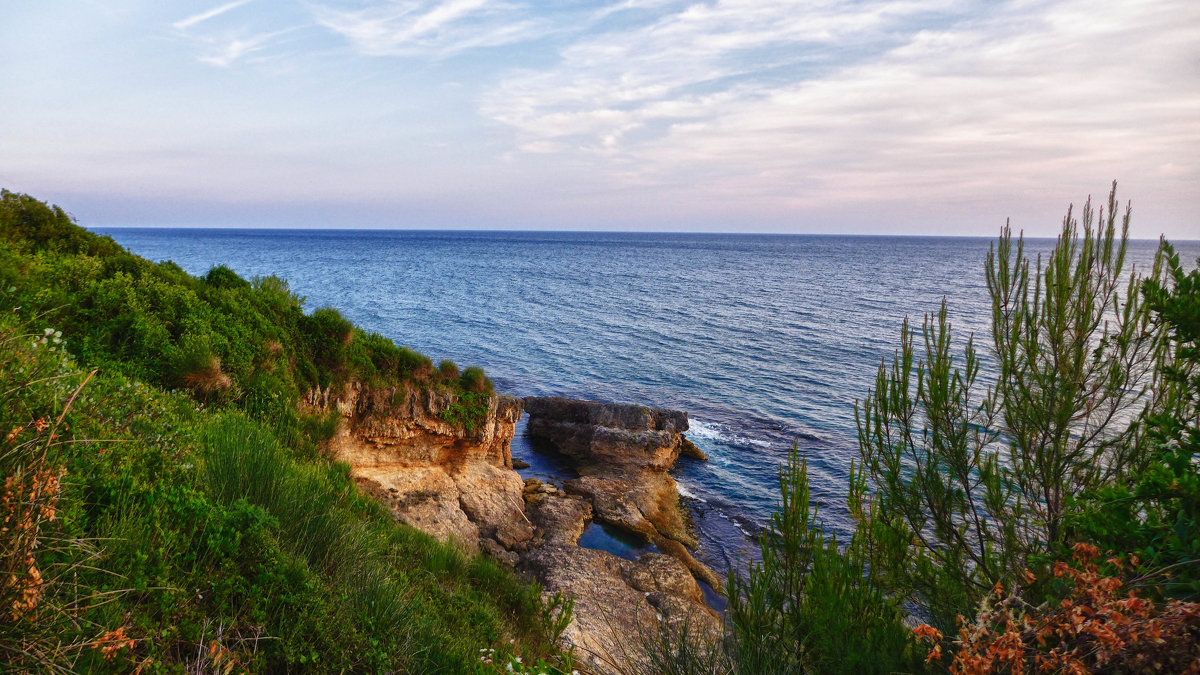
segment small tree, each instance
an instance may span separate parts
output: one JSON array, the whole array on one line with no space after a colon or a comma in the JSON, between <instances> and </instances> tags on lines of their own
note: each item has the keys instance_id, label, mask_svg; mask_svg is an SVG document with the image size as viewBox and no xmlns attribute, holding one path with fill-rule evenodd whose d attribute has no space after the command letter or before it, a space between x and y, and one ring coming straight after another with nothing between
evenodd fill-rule
<instances>
[{"instance_id":1,"label":"small tree","mask_svg":"<svg viewBox=\"0 0 1200 675\"><path fill-rule=\"evenodd\" d=\"M745 577L731 571L727 588L733 636L735 671L740 674L764 674L808 672L865 674L869 673L918 672L922 665L916 645L904 625L904 611L881 583L880 572L869 563L876 544L870 538L870 529L854 532L845 547L840 547L835 537L827 537L810 500L806 463L793 446L787 464L780 471L780 505L760 539L762 562L751 566ZM864 484L859 476L851 476L851 508L859 508Z\"/></svg>"},{"instance_id":2,"label":"small tree","mask_svg":"<svg viewBox=\"0 0 1200 675\"><path fill-rule=\"evenodd\" d=\"M1148 458L1146 437L1138 419L1161 406L1160 375L1169 364L1162 334L1139 297L1136 273L1123 277L1130 212L1127 206L1117 232L1116 184L1096 219L1090 201L1084 206L1081 226L1069 209L1056 245L1043 264L1040 254L1034 262L1025 254L1023 237L1014 238L1007 224L987 257L986 276L993 309L992 348L998 378L991 387L980 381L980 360L972 339L966 342L961 363L955 360L945 300L936 316L927 316L922 326L923 358L915 359L914 335L905 321L896 358L880 366L874 389L856 410L862 466L875 493L877 517L859 521L881 545L874 563L888 571L888 585L918 605L936 627L950 629L957 614L969 615L998 582L1013 587L1033 557L1067 544L1063 526L1070 496L1140 468Z\"/></svg>"}]
</instances>

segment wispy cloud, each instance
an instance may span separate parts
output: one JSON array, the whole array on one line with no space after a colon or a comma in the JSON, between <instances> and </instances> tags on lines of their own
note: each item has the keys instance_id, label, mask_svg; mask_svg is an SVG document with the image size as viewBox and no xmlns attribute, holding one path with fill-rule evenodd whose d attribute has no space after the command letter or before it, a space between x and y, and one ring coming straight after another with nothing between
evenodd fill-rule
<instances>
[{"instance_id":1,"label":"wispy cloud","mask_svg":"<svg viewBox=\"0 0 1200 675\"><path fill-rule=\"evenodd\" d=\"M262 24L261 17L247 16L234 17L230 12L248 4L254 0L236 0L193 15L170 24L176 37L193 46L199 53L196 58L199 62L222 68L229 68L255 54L263 51L277 42L277 38L297 30L297 26L283 28L255 27L255 23Z\"/></svg>"},{"instance_id":2,"label":"wispy cloud","mask_svg":"<svg viewBox=\"0 0 1200 675\"><path fill-rule=\"evenodd\" d=\"M83 3L74 21L61 21L52 3L14 3L0 59L27 77L0 83L0 127L5 180L61 187L84 184L137 203L147 191L219 201L236 192L247 202L342 204L336 224L352 224L368 202L393 216L416 203L447 222L540 227L679 227L987 233L999 217L1034 213L1053 227L1065 199L1086 195L1117 177L1139 211L1140 237L1168 228L1193 239L1200 200L1200 2L1190 0L1097 3L1087 0L297 0L197 0L185 11L148 2ZM138 86L168 78L181 83L174 88Z\"/></svg>"},{"instance_id":3,"label":"wispy cloud","mask_svg":"<svg viewBox=\"0 0 1200 675\"><path fill-rule=\"evenodd\" d=\"M781 212L798 204L910 198L914 192L956 199L983 186L1030 190L1066 176L1087 184L1129 174L1200 178L1200 47L1200 4L1186 0L1161 0L1111 7L1102 12L1083 0L1002 3L985 8L958 2L804 3L728 0L683 8L636 29L594 35L564 49L556 68L511 74L481 98L481 113L511 128L522 153L590 158L599 174L626 184L672 186L724 200L774 202Z\"/></svg>"},{"instance_id":4,"label":"wispy cloud","mask_svg":"<svg viewBox=\"0 0 1200 675\"><path fill-rule=\"evenodd\" d=\"M206 53L198 57L201 62L224 68L228 68L236 62L249 55L262 50L278 37L291 32L296 29L292 28L283 30L242 37L207 38L203 40Z\"/></svg>"},{"instance_id":5,"label":"wispy cloud","mask_svg":"<svg viewBox=\"0 0 1200 675\"><path fill-rule=\"evenodd\" d=\"M529 17L527 13L513 5L485 0L450 0L443 2L430 2L422 0L388 0L360 9L344 9L331 5L311 5L315 22L344 37L360 53L373 56L415 56L444 57L470 49L503 45L535 38L545 23Z\"/></svg>"},{"instance_id":6,"label":"wispy cloud","mask_svg":"<svg viewBox=\"0 0 1200 675\"><path fill-rule=\"evenodd\" d=\"M171 24L174 29L181 31L247 4L253 0L235 0L233 1L204 12L199 13L182 19Z\"/></svg>"}]
</instances>

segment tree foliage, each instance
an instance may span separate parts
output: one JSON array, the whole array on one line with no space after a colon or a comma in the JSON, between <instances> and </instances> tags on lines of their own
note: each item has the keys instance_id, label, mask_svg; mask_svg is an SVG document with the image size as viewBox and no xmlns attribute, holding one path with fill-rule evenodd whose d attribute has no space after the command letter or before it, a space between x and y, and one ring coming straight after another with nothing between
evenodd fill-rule
<instances>
[{"instance_id":1,"label":"tree foliage","mask_svg":"<svg viewBox=\"0 0 1200 675\"><path fill-rule=\"evenodd\" d=\"M302 298L291 292L287 282L274 276L244 280L225 265L216 266L202 277L192 277L172 262L154 263L127 252L108 237L93 234L75 224L66 212L25 195L2 191L0 201L0 300L62 330L72 355L85 362L168 388L183 388L207 403L233 404L247 410L295 416L297 404L317 388L322 395L338 392L351 379L379 387L415 388L436 387L455 393L491 392L491 385L479 367L465 369L462 377L435 377L431 359L380 335L357 328L334 308L324 307L306 314Z\"/></svg>"},{"instance_id":2,"label":"tree foliage","mask_svg":"<svg viewBox=\"0 0 1200 675\"><path fill-rule=\"evenodd\" d=\"M734 659L739 673L886 673L918 669L921 661L904 625L904 613L897 599L891 596L870 556L875 545L867 528L856 531L844 547L826 533L817 518L819 509L811 504L806 462L793 446L788 462L780 471L780 505L760 539L762 562L752 565L745 577L731 572L727 590L734 643ZM851 508L861 504L862 480L852 477Z\"/></svg>"},{"instance_id":3,"label":"tree foliage","mask_svg":"<svg viewBox=\"0 0 1200 675\"><path fill-rule=\"evenodd\" d=\"M1114 185L1106 206L1095 212L1088 201L1078 222L1069 210L1054 249L1044 256L1028 256L1024 241L1006 226L987 257L985 271L992 307L992 335L986 353L952 335L947 300L915 330L905 320L896 356L881 363L871 394L856 408L861 464L852 470L847 493L856 528L845 546L826 539L808 506L807 475L795 456L781 474L782 500L762 541L763 561L729 583L736 672L831 672L838 669L922 671L917 647L894 632L905 614L928 621L909 636L927 642L929 667L960 673L1024 672L1039 668L1061 671L1159 672L1155 666L1193 664L1200 625L1195 601L1200 592L1200 271L1185 272L1165 241L1147 279L1124 267L1130 208L1119 217Z\"/></svg>"},{"instance_id":4,"label":"tree foliage","mask_svg":"<svg viewBox=\"0 0 1200 675\"><path fill-rule=\"evenodd\" d=\"M918 359L914 335L905 322L896 359L880 366L874 390L856 410L863 468L869 477L879 516L859 524L874 529L885 548L877 562L888 570L891 587L917 605L939 629L953 627L956 616L970 613L997 583L1016 584L1033 559L1066 547L1069 496L1108 485L1146 466L1150 454L1142 418L1163 409L1165 391L1161 379L1173 356L1138 291L1138 274L1123 274L1130 209L1118 220L1115 187L1097 216L1088 200L1079 223L1069 210L1055 246L1046 258L1029 259L1021 236L1014 237L1007 225L987 257L986 274L993 314L991 355L996 378L990 385L981 379L981 358L970 338L957 361L945 301L937 316L926 317L920 334L923 348Z\"/></svg>"}]
</instances>

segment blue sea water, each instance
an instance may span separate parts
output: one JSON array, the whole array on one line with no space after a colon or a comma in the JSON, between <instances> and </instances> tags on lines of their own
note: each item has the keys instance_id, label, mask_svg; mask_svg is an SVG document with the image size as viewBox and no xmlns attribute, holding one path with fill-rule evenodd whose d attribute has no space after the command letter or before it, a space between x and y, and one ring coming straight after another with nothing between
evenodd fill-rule
<instances>
[{"instance_id":1,"label":"blue sea water","mask_svg":"<svg viewBox=\"0 0 1200 675\"><path fill-rule=\"evenodd\" d=\"M437 359L484 366L500 391L518 395L558 395L683 409L691 415L690 438L711 457L707 463L682 458L675 475L700 533L698 557L720 571L756 556L754 538L776 506L778 470L793 442L807 455L813 494L831 531L846 532L845 484L857 447L853 404L871 389L880 360L893 354L905 315L917 322L947 298L953 328L962 339L974 332L982 352L989 342L990 308L982 269L990 239L958 238L612 233L375 231L186 230L138 228L103 230L134 252L153 260L172 260L195 275L223 263L245 277L273 274L285 278L311 309L331 305L358 324ZM570 469L533 451L519 429L512 452L533 464L525 475L561 479ZM628 556L637 554L637 546L594 527L584 543ZM1130 260L1146 268L1158 242L1131 242ZM1178 248L1187 261L1200 256L1200 242L1186 242ZM1034 250L1049 250L1052 240L1029 242Z\"/></svg>"}]
</instances>

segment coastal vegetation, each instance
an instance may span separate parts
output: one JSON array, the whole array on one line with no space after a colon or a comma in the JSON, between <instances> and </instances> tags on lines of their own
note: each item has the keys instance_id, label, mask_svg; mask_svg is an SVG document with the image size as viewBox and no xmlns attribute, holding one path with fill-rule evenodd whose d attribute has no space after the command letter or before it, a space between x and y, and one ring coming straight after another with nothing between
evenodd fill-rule
<instances>
[{"instance_id":1,"label":"coastal vegetation","mask_svg":"<svg viewBox=\"0 0 1200 675\"><path fill-rule=\"evenodd\" d=\"M389 393L393 406L429 389L448 397L440 422L471 431L484 421L493 385L481 369L432 360L355 326L332 307L308 311L282 278L243 279L224 266L195 278L170 262L151 263L75 225L64 211L23 195L0 194L0 434L0 663L18 670L49 672L509 672L570 672L573 661L557 649L572 606L513 576L487 556L470 557L400 523L322 451L340 421L328 402L358 383ZM687 625L646 630L643 661L616 665L634 673L1184 672L1200 660L1200 270L1188 270L1166 241L1150 270L1128 270L1125 259L1130 211L1117 205L1115 186L1103 208L1068 212L1056 245L1046 257L1027 255L1023 239L1005 227L984 263L994 320L985 348L951 329L952 296L915 328L904 322L895 356L881 362L874 386L856 408L859 454L844 490L853 527L834 536L811 498L806 459L794 448L779 474L779 506L760 538L761 560L727 579L728 635L700 641Z\"/></svg>"},{"instance_id":2,"label":"coastal vegetation","mask_svg":"<svg viewBox=\"0 0 1200 675\"><path fill-rule=\"evenodd\" d=\"M463 421L478 415L492 386L480 369L435 371L429 358L355 327L333 308L304 313L302 300L278 277L244 280L222 266L197 279L170 262L155 265L75 225L64 211L23 195L4 192L0 201L0 469L0 664L20 672L493 672L522 655L527 663L564 663L555 642L563 627L563 602L543 601L540 590L484 557L470 557L396 521L377 501L359 493L346 467L322 457L321 442L335 430L338 418L309 403L358 381L394 390L399 398L429 387L458 398Z\"/></svg>"}]
</instances>

